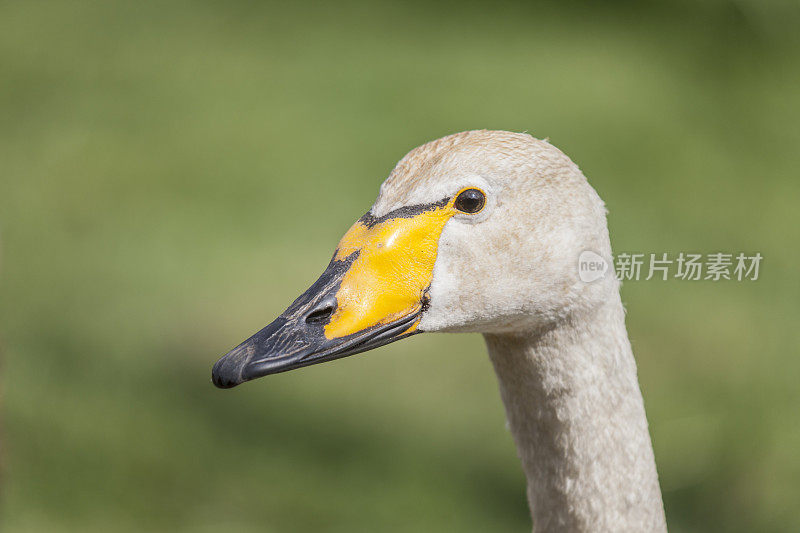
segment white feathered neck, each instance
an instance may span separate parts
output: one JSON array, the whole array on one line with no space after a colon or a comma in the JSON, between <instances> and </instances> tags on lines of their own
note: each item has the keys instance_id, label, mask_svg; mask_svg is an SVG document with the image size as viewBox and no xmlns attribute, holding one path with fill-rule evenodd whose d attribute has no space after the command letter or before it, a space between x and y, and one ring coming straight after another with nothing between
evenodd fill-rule
<instances>
[{"instance_id":1,"label":"white feathered neck","mask_svg":"<svg viewBox=\"0 0 800 533\"><path fill-rule=\"evenodd\" d=\"M624 322L624 312L618 295L591 314L563 322L550 329L522 334L486 334L485 338L498 379L510 426L528 482L528 499L536 531L649 532L667 530L652 447L635 365Z\"/></svg>"}]
</instances>

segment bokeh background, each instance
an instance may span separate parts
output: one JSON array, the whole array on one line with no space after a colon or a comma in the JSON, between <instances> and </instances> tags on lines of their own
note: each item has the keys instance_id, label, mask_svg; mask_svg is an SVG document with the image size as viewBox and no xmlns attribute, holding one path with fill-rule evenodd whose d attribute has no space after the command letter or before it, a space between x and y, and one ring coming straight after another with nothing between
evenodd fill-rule
<instances>
[{"instance_id":1,"label":"bokeh background","mask_svg":"<svg viewBox=\"0 0 800 533\"><path fill-rule=\"evenodd\" d=\"M608 204L613 245L617 251L761 252L765 259L758 282L627 282L623 288L671 531L799 531L800 527L800 359L798 353L800 149L800 10L796 1L662 1L658 2L317 2L0 2L0 348L2 352L2 527L8 532L211 531L526 531L529 527L523 480L482 340L478 335L422 335L360 356L269 378L227 392L214 389L209 372L216 358L271 320L324 269L339 237L371 204L394 163L410 148L445 134L475 128L509 129L548 138L577 161Z\"/></svg>"}]
</instances>

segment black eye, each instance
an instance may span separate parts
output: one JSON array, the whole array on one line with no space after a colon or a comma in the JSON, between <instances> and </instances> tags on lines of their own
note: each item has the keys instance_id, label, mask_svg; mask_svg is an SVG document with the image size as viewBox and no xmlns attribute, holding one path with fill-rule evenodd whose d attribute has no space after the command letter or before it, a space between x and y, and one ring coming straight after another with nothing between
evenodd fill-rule
<instances>
[{"instance_id":1,"label":"black eye","mask_svg":"<svg viewBox=\"0 0 800 533\"><path fill-rule=\"evenodd\" d=\"M485 198L484 193L477 189L467 189L460 193L456 199L454 204L455 208L466 213L475 214L483 209L485 202Z\"/></svg>"}]
</instances>

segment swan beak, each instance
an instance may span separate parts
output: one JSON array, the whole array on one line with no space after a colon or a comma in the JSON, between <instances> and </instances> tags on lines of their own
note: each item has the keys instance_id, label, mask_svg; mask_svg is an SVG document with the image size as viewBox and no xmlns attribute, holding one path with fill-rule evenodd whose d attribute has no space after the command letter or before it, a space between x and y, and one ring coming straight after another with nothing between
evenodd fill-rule
<instances>
[{"instance_id":1,"label":"swan beak","mask_svg":"<svg viewBox=\"0 0 800 533\"><path fill-rule=\"evenodd\" d=\"M378 218L367 213L343 237L331 262L319 279L287 308L279 317L224 356L213 366L212 379L216 387L229 388L256 378L348 356L375 348L420 332L418 326L426 306L441 231L453 212L451 200L444 200L438 203L405 207Z\"/></svg>"}]
</instances>

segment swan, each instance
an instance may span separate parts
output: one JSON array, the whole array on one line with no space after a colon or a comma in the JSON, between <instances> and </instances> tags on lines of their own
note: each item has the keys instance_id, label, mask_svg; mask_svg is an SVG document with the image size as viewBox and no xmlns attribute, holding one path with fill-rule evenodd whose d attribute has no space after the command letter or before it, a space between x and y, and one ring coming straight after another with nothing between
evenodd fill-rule
<instances>
[{"instance_id":1,"label":"swan","mask_svg":"<svg viewBox=\"0 0 800 533\"><path fill-rule=\"evenodd\" d=\"M401 159L382 185L373 207L346 232L322 276L271 323L235 348L213 365L213 384L225 389L253 379L359 353L422 332L482 332L495 371L508 422L527 481L527 496L535 531L639 532L666 531L665 516L644 406L614 270L591 282L580 281L577 258L588 250L611 265L611 251L605 205L576 165L555 146L524 133L480 130L453 134L417 147Z\"/></svg>"}]
</instances>

